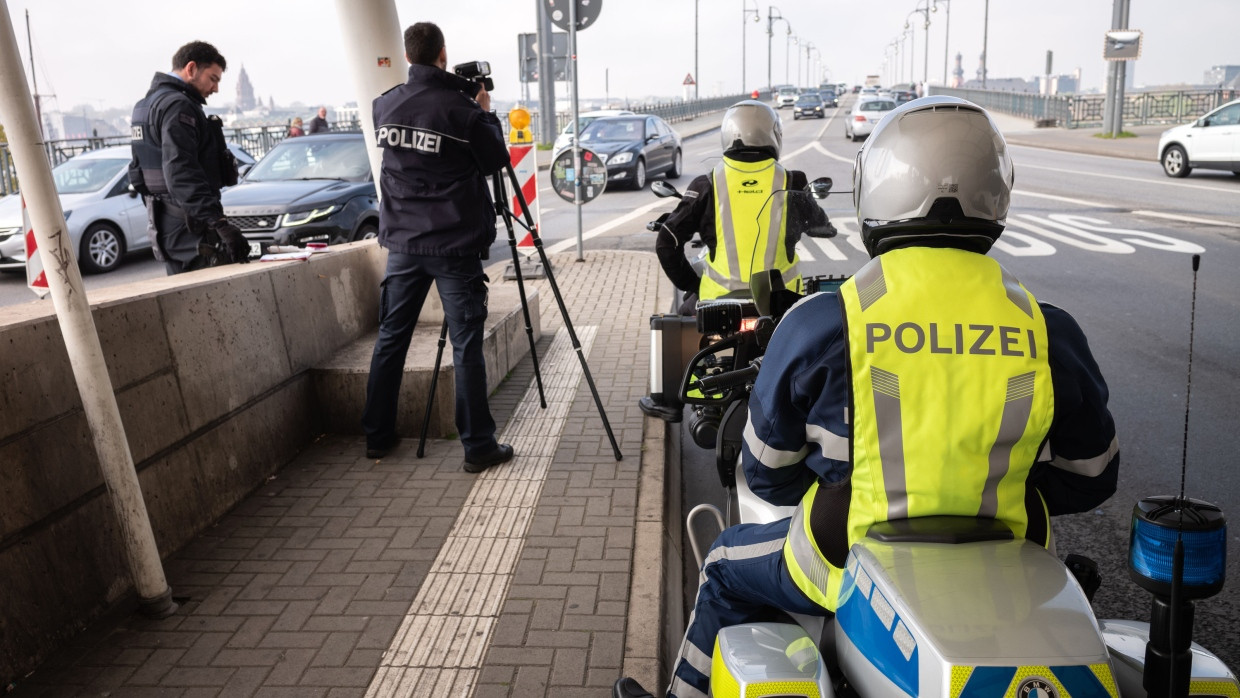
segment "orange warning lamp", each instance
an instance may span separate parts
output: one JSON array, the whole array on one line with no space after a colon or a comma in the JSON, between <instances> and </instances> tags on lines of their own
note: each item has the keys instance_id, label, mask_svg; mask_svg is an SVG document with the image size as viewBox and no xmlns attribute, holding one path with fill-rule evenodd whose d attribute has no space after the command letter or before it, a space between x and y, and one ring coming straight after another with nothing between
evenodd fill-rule
<instances>
[{"instance_id":1,"label":"orange warning lamp","mask_svg":"<svg viewBox=\"0 0 1240 698\"><path fill-rule=\"evenodd\" d=\"M530 113L522 107L518 106L509 111L508 117L510 126L509 133L509 142L513 144L526 144L533 143L532 131L529 128L531 121Z\"/></svg>"}]
</instances>

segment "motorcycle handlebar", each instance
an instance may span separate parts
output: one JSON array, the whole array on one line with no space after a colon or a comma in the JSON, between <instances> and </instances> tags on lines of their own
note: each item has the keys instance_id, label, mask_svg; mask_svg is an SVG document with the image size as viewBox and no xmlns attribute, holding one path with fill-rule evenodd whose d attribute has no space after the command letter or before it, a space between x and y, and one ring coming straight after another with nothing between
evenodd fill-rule
<instances>
[{"instance_id":1,"label":"motorcycle handlebar","mask_svg":"<svg viewBox=\"0 0 1240 698\"><path fill-rule=\"evenodd\" d=\"M756 378L759 372L760 362L755 361L753 364L741 369L721 373L701 378L698 383L699 389L704 393L717 393L727 389L747 384Z\"/></svg>"}]
</instances>

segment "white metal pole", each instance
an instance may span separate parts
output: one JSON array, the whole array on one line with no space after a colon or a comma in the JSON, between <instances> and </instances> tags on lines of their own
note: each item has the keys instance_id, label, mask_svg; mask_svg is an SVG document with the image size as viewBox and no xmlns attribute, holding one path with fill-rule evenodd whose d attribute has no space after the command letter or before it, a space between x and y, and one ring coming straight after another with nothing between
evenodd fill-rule
<instances>
[{"instance_id":1,"label":"white metal pole","mask_svg":"<svg viewBox=\"0 0 1240 698\"><path fill-rule=\"evenodd\" d=\"M580 262L584 261L582 207L583 203L580 137L581 126L579 116L578 72L577 49L577 0L569 0L569 64L572 79L571 88L571 107L573 128L574 204L576 211L577 230L576 261Z\"/></svg>"},{"instance_id":2,"label":"white metal pole","mask_svg":"<svg viewBox=\"0 0 1240 698\"><path fill-rule=\"evenodd\" d=\"M56 313L110 499L117 518L128 566L144 612L157 617L169 616L177 610L163 568L102 351L74 252L65 233L67 228L34 112L31 95L23 72L7 1L0 0L0 122L4 125L44 266Z\"/></svg>"},{"instance_id":3,"label":"white metal pole","mask_svg":"<svg viewBox=\"0 0 1240 698\"><path fill-rule=\"evenodd\" d=\"M403 45L402 30L393 0L337 0L336 4L340 30L344 40L346 61L349 65L359 109L360 126L370 146L368 152L374 180L377 185L381 176L382 149L377 146L374 140L373 100L387 90L406 81L408 65ZM380 187L376 185L376 194L380 194Z\"/></svg>"}]
</instances>

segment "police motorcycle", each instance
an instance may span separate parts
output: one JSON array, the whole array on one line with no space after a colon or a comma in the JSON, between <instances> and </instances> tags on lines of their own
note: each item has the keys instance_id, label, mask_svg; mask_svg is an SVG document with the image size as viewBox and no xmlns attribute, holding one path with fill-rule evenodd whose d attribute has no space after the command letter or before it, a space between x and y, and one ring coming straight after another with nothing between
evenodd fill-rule
<instances>
[{"instance_id":1,"label":"police motorcycle","mask_svg":"<svg viewBox=\"0 0 1240 698\"><path fill-rule=\"evenodd\" d=\"M1002 523L991 519L939 516L876 523L849 551L836 614L830 619L791 614L796 623L750 623L721 629L712 656L711 695L828 698L834 696L911 696L1048 698L1178 696L1240 696L1240 681L1218 657L1192 640L1193 602L1219 593L1225 574L1226 522L1219 507L1181 495L1143 498L1133 508L1128 565L1130 578L1153 596L1150 622L1095 618L1089 602L1102 581L1093 562L1075 554L1062 561L1050 549L1016 538ZM722 413L714 448L719 481L729 494L726 513L706 503L690 511L685 525L700 569L709 539L694 532L695 520L710 514L720 528L737 523L768 523L792 515L796 508L771 505L754 494L738 471L749 396L775 326L801 295L784 287L778 272L752 275L753 318L729 305L699 307L699 316L709 319L716 338L689 361L679 388L679 399L695 407L709 406ZM834 293L844 278L807 277L806 291Z\"/></svg>"},{"instance_id":2,"label":"police motorcycle","mask_svg":"<svg viewBox=\"0 0 1240 698\"><path fill-rule=\"evenodd\" d=\"M711 301L698 301L695 315L679 315L688 294L677 288L669 313L651 315L652 395L666 390L671 395L685 373L690 357L705 346L726 338L734 333L732 327L739 317L751 323L759 316L749 289L734 289ZM758 217L768 217L773 209L784 212L785 224L798 226L806 232L814 228L810 222L797 214L798 207L790 203L795 199L804 204L827 197L833 184L829 177L821 177L809 183L804 190L782 190L774 192L764 205ZM688 419L688 429L695 443L702 449L714 449L723 412L715 404L694 404ZM695 236L686 252L692 267L700 278L707 273L707 247ZM651 183L651 191L660 198L682 198L680 192L667 181L657 180ZM649 231L658 232L672 213L666 212L645 226ZM750 251L750 269L763 267L755 249Z\"/></svg>"}]
</instances>

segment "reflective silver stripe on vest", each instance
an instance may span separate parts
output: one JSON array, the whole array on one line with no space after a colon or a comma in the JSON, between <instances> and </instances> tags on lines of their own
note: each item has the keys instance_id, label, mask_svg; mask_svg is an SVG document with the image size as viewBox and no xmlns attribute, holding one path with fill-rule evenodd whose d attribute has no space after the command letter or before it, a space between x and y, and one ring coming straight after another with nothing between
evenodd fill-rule
<instances>
[{"instance_id":1,"label":"reflective silver stripe on vest","mask_svg":"<svg viewBox=\"0 0 1240 698\"><path fill-rule=\"evenodd\" d=\"M1000 265L1002 277L1002 282L1008 298L1021 310L1029 317L1033 318L1033 313L1028 293L1021 286L1014 276L1009 273L1008 270Z\"/></svg>"},{"instance_id":2,"label":"reflective silver stripe on vest","mask_svg":"<svg viewBox=\"0 0 1240 698\"><path fill-rule=\"evenodd\" d=\"M864 266L856 275L856 284L861 310L866 310L887 293L887 288L880 258L875 258Z\"/></svg>"},{"instance_id":3,"label":"reflective silver stripe on vest","mask_svg":"<svg viewBox=\"0 0 1240 698\"><path fill-rule=\"evenodd\" d=\"M989 465L987 478L983 489L978 516L984 518L996 518L998 508L997 492L999 484L1009 471L1012 450L1024 434L1033 405L1036 372L1030 372L1009 378L1005 402L997 436L988 456Z\"/></svg>"},{"instance_id":4,"label":"reflective silver stripe on vest","mask_svg":"<svg viewBox=\"0 0 1240 698\"><path fill-rule=\"evenodd\" d=\"M828 590L828 580L830 571L826 562L815 550L804 521L804 499L797 506L791 517L789 530L788 541L794 559L813 586L825 596Z\"/></svg>"},{"instance_id":5,"label":"reflective silver stripe on vest","mask_svg":"<svg viewBox=\"0 0 1240 698\"><path fill-rule=\"evenodd\" d=\"M716 251L721 244L727 252L728 268L733 277L725 277L707 261L705 273L711 280L730 291L750 289L749 281L740 279L741 270L736 225L732 212L727 176L728 165L722 161L716 165L712 175L717 206L716 214L720 223L721 239L716 239ZM767 230L768 242L761 270L778 269L777 263L779 246L784 237L779 232L783 230L784 207L784 195L771 196L767 207L771 210ZM775 168L772 180L773 191L787 188L787 172L777 163L772 163L771 167ZM752 172L743 172L747 174L755 174L769 168ZM750 273L754 270L751 264Z\"/></svg>"},{"instance_id":6,"label":"reflective silver stripe on vest","mask_svg":"<svg viewBox=\"0 0 1240 698\"><path fill-rule=\"evenodd\" d=\"M908 517L908 506L903 439L899 376L871 365L871 378L884 484L888 505L887 520L903 519Z\"/></svg>"}]
</instances>

